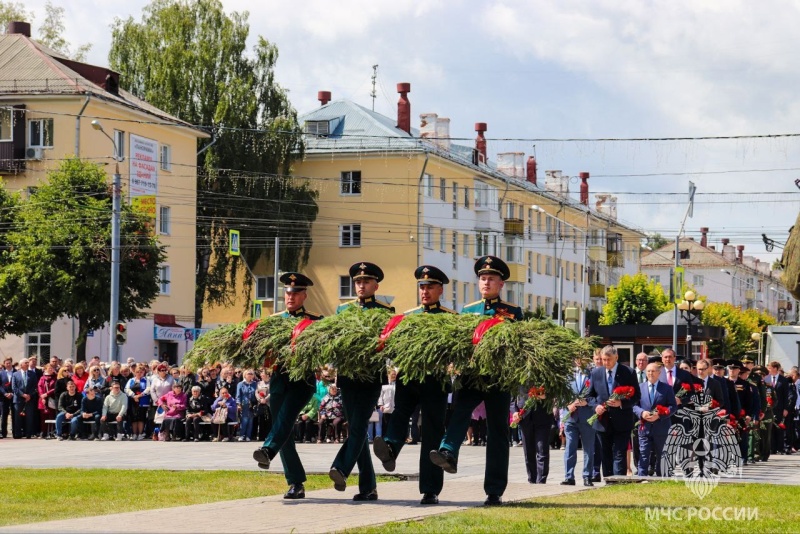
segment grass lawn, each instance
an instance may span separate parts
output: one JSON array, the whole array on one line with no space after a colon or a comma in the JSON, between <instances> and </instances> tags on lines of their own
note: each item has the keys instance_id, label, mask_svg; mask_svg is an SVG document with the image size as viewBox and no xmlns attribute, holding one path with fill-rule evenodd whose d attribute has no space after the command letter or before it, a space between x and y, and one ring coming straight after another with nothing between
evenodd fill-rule
<instances>
[{"instance_id":1,"label":"grass lawn","mask_svg":"<svg viewBox=\"0 0 800 534\"><path fill-rule=\"evenodd\" d=\"M744 532L751 533L774 532L798 532L800 528L800 491L797 487L755 484L721 484L701 501L682 483L662 482L658 483L614 485L584 492L555 497L543 498L495 508L480 508L446 514L417 521L400 522L355 531L369 533L420 532L530 532L564 533L639 532L643 533ZM718 507L718 517L724 517L722 507L743 507L758 508L757 520L723 520L688 518L691 513L706 514ZM684 507L681 511L673 512L671 518L665 515L655 520L646 518L645 507Z\"/></svg>"},{"instance_id":2,"label":"grass lawn","mask_svg":"<svg viewBox=\"0 0 800 534\"><path fill-rule=\"evenodd\" d=\"M92 469L3 469L3 512L0 516L0 526L177 506L181 506L280 494L286 491L287 485L282 474L247 471L199 471ZM330 479L324 475L311 475L305 484L307 491L332 487Z\"/></svg>"}]
</instances>

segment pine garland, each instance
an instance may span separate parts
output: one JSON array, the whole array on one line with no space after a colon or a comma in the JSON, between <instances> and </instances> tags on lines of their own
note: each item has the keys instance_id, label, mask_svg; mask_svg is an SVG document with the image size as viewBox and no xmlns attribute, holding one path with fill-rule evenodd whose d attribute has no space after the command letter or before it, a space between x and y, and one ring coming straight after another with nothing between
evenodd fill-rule
<instances>
[{"instance_id":1,"label":"pine garland","mask_svg":"<svg viewBox=\"0 0 800 534\"><path fill-rule=\"evenodd\" d=\"M261 320L248 338L242 342L240 351L235 355L231 363L242 368L259 368L263 366L267 355L276 363L283 363L282 359L290 345L292 330L300 320L279 316L269 316Z\"/></svg>"},{"instance_id":2,"label":"pine garland","mask_svg":"<svg viewBox=\"0 0 800 534\"><path fill-rule=\"evenodd\" d=\"M338 375L358 380L373 380L386 368L386 357L381 353L376 351L380 334L391 316L388 311L377 309L363 310L354 306L338 314L327 317L313 323L296 338L294 351L284 353L284 363L292 380L300 380L328 363L335 367Z\"/></svg>"},{"instance_id":3,"label":"pine garland","mask_svg":"<svg viewBox=\"0 0 800 534\"><path fill-rule=\"evenodd\" d=\"M242 335L248 323L244 322L224 325L203 334L195 341L192 349L184 355L183 364L193 370L220 362L229 362L240 349L242 344Z\"/></svg>"},{"instance_id":4,"label":"pine garland","mask_svg":"<svg viewBox=\"0 0 800 534\"><path fill-rule=\"evenodd\" d=\"M431 375L444 381L449 379L449 365L456 369L466 369L470 364L473 352L472 337L475 327L485 318L474 315L459 315L447 313L439 314L413 314L406 317L394 330L386 341L383 355L392 361L394 365L400 369L400 378L405 383L411 380L422 380Z\"/></svg>"}]
</instances>

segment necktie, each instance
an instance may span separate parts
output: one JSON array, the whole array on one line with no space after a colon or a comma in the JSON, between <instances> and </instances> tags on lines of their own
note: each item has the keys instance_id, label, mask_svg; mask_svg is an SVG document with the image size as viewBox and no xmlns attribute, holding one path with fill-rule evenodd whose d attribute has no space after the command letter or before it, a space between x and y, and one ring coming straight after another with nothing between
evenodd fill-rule
<instances>
[{"instance_id":1,"label":"necktie","mask_svg":"<svg viewBox=\"0 0 800 534\"><path fill-rule=\"evenodd\" d=\"M655 385L651 383L649 386L649 390L650 400L651 406L652 406L654 399L654 393Z\"/></svg>"},{"instance_id":2,"label":"necktie","mask_svg":"<svg viewBox=\"0 0 800 534\"><path fill-rule=\"evenodd\" d=\"M639 370L639 383L643 383L645 380L645 375L644 371Z\"/></svg>"},{"instance_id":3,"label":"necktie","mask_svg":"<svg viewBox=\"0 0 800 534\"><path fill-rule=\"evenodd\" d=\"M668 370L668 384L671 386L675 385L673 383L672 370Z\"/></svg>"},{"instance_id":4,"label":"necktie","mask_svg":"<svg viewBox=\"0 0 800 534\"><path fill-rule=\"evenodd\" d=\"M23 388L25 388L27 384L27 372L23 370L22 374Z\"/></svg>"},{"instance_id":5,"label":"necktie","mask_svg":"<svg viewBox=\"0 0 800 534\"><path fill-rule=\"evenodd\" d=\"M607 371L608 375L607 380L608 390L610 394L612 391L612 371L610 370Z\"/></svg>"},{"instance_id":6,"label":"necktie","mask_svg":"<svg viewBox=\"0 0 800 534\"><path fill-rule=\"evenodd\" d=\"M708 378L707 378L705 379L704 380L704 391L708 389Z\"/></svg>"}]
</instances>

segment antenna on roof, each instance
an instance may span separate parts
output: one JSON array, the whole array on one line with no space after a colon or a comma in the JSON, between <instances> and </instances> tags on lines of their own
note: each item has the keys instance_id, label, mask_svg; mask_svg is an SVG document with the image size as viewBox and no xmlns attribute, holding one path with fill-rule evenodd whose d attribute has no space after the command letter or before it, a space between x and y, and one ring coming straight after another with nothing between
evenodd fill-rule
<instances>
[{"instance_id":1,"label":"antenna on roof","mask_svg":"<svg viewBox=\"0 0 800 534\"><path fill-rule=\"evenodd\" d=\"M371 78L372 82L372 90L370 93L372 100L372 111L374 111L375 101L377 95L376 92L376 84L378 64L372 65L373 73Z\"/></svg>"}]
</instances>

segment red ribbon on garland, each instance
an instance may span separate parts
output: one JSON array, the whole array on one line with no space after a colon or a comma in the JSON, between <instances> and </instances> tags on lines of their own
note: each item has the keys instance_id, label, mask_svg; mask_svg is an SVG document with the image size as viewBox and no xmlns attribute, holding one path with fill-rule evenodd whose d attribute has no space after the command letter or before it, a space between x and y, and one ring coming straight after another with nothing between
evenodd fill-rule
<instances>
[{"instance_id":1,"label":"red ribbon on garland","mask_svg":"<svg viewBox=\"0 0 800 534\"><path fill-rule=\"evenodd\" d=\"M394 329L398 326L405 316L401 314L391 317L385 326L379 337L379 343L376 352L382 351L385 345L385 342L389 337Z\"/></svg>"},{"instance_id":2,"label":"red ribbon on garland","mask_svg":"<svg viewBox=\"0 0 800 534\"><path fill-rule=\"evenodd\" d=\"M309 326L314 322L308 318L304 318L293 328L291 336L291 345L293 349L295 346L295 341L298 336Z\"/></svg>"},{"instance_id":3,"label":"red ribbon on garland","mask_svg":"<svg viewBox=\"0 0 800 534\"><path fill-rule=\"evenodd\" d=\"M242 337L243 340L247 340L252 334L256 328L260 321L260 319L254 321L249 324L243 332Z\"/></svg>"},{"instance_id":4,"label":"red ribbon on garland","mask_svg":"<svg viewBox=\"0 0 800 534\"><path fill-rule=\"evenodd\" d=\"M504 317L494 317L481 322L478 325L474 331L472 342L473 345L477 345L481 340L484 335L488 330L497 325L504 322Z\"/></svg>"}]
</instances>

